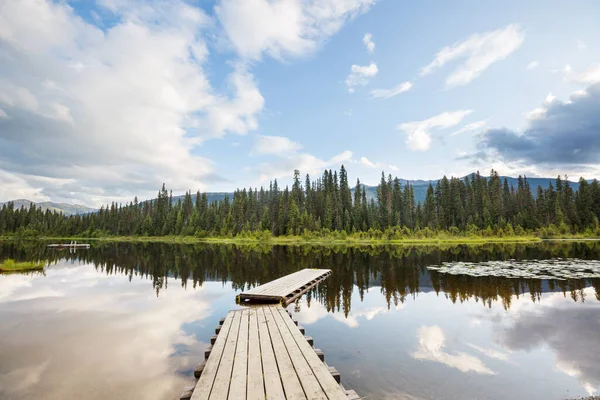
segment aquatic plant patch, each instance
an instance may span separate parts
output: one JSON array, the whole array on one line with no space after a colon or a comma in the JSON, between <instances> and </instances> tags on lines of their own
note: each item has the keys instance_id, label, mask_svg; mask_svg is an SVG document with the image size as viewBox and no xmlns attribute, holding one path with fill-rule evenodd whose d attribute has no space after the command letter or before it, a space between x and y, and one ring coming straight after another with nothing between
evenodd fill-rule
<instances>
[{"instance_id":1,"label":"aquatic plant patch","mask_svg":"<svg viewBox=\"0 0 600 400\"><path fill-rule=\"evenodd\" d=\"M473 262L445 262L440 265L428 266L428 269L451 275L466 275L478 277L483 276L489 276L513 278L548 279L579 279L600 278L600 260L589 260L556 258L556 259L539 260L535 259L518 261L513 259L501 261Z\"/></svg>"}]
</instances>

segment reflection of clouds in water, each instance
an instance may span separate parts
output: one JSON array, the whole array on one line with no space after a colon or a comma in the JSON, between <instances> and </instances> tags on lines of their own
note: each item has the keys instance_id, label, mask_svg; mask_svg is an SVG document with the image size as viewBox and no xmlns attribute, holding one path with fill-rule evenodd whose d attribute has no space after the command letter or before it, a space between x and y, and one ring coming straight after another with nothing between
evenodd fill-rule
<instances>
[{"instance_id":1,"label":"reflection of clouds in water","mask_svg":"<svg viewBox=\"0 0 600 400\"><path fill-rule=\"evenodd\" d=\"M96 271L88 265L73 264L69 262L63 261L45 268L47 276L41 273L0 275L0 303L5 302L12 302L24 300L30 300L51 297L61 297L65 294L62 289L66 284L70 289L79 288L90 288L95 286L102 280L110 280L111 276Z\"/></svg>"},{"instance_id":2,"label":"reflection of clouds in water","mask_svg":"<svg viewBox=\"0 0 600 400\"><path fill-rule=\"evenodd\" d=\"M371 320L380 314L384 314L392 310L400 310L404 308L404 304L393 306L389 309L383 306L365 307L362 304L354 305L347 317L342 312L328 312L325 306L319 302L312 301L309 308L304 303L301 307L301 312L296 315L298 321L304 325L310 325L326 317L330 317L346 325L351 328L355 328L359 326L360 322L358 321L361 319Z\"/></svg>"},{"instance_id":3,"label":"reflection of clouds in water","mask_svg":"<svg viewBox=\"0 0 600 400\"><path fill-rule=\"evenodd\" d=\"M485 348L469 343L467 343L469 346L490 358L504 361L508 360L508 355L501 352L497 350L490 348Z\"/></svg>"},{"instance_id":4,"label":"reflection of clouds in water","mask_svg":"<svg viewBox=\"0 0 600 400\"><path fill-rule=\"evenodd\" d=\"M556 368L570 376L577 377L584 388L590 394L596 393L600 384L600 302L588 302L584 305L570 301L565 301L561 292L543 298L537 307L521 307L518 313L510 313L514 316L511 322L500 331L499 338L501 345L511 350L529 350L537 348L545 343L554 352L556 359ZM594 288L587 288L584 293L590 298L594 296Z\"/></svg>"},{"instance_id":5,"label":"reflection of clouds in water","mask_svg":"<svg viewBox=\"0 0 600 400\"><path fill-rule=\"evenodd\" d=\"M418 330L417 335L419 342L419 348L411 355L416 359L438 362L459 370L463 372L468 372L472 371L481 374L487 374L494 375L495 373L484 364L479 358L465 353L459 352L452 354L444 351L445 343L445 336L442 330L438 325L432 326L423 326Z\"/></svg>"},{"instance_id":6,"label":"reflection of clouds in water","mask_svg":"<svg viewBox=\"0 0 600 400\"><path fill-rule=\"evenodd\" d=\"M0 398L30 398L36 396L51 399L79 397L93 398L128 398L151 399L171 398L185 386L192 377L177 376L177 371L188 370L199 361L204 344L182 330L182 324L205 318L210 314L211 295L205 286L199 290L184 290L178 287L162 292L160 298L156 298L148 280L125 281L126 277L119 275L107 276L95 271L92 266L75 266L67 270L49 271L44 281L18 285L6 301L21 297L30 300L0 307L0 318L4 322L0 327ZM192 357L175 355L175 346L184 345L191 349ZM60 292L64 297L46 297L38 294L47 292L49 287Z\"/></svg>"},{"instance_id":7,"label":"reflection of clouds in water","mask_svg":"<svg viewBox=\"0 0 600 400\"><path fill-rule=\"evenodd\" d=\"M34 365L23 368L16 369L5 374L0 374L0 389L0 394L6 394L10 398L11 398L29 390L33 386L39 383L42 373L47 369L49 362L46 361L38 365Z\"/></svg>"},{"instance_id":8,"label":"reflection of clouds in water","mask_svg":"<svg viewBox=\"0 0 600 400\"><path fill-rule=\"evenodd\" d=\"M0 274L0 303L11 301L26 300L44 297L55 297L63 295L59 292L51 288L38 289L32 290L33 281L44 277L40 274L22 274L15 273L11 274Z\"/></svg>"}]
</instances>

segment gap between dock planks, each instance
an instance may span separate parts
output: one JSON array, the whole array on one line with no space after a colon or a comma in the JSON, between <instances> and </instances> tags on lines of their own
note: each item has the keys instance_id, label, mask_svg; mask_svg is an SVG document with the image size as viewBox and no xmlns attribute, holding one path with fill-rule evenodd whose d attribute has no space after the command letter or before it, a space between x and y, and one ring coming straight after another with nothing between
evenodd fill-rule
<instances>
[{"instance_id":1,"label":"gap between dock planks","mask_svg":"<svg viewBox=\"0 0 600 400\"><path fill-rule=\"evenodd\" d=\"M230 311L225 319L192 395L191 400L236 399L338 399L348 400L355 392L345 391L332 375L330 369L319 357L284 308L279 305L268 305L238 310Z\"/></svg>"},{"instance_id":2,"label":"gap between dock planks","mask_svg":"<svg viewBox=\"0 0 600 400\"><path fill-rule=\"evenodd\" d=\"M286 306L316 285L325 279L331 274L331 270L327 269L304 269L259 286L241 293L238 297L240 302L246 301L263 302L280 302Z\"/></svg>"}]
</instances>

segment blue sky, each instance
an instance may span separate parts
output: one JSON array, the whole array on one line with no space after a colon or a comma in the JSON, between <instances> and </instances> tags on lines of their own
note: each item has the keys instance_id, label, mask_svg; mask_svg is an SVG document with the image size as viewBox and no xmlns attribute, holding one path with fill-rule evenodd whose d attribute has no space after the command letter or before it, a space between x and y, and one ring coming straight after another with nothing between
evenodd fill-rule
<instances>
[{"instance_id":1,"label":"blue sky","mask_svg":"<svg viewBox=\"0 0 600 400\"><path fill-rule=\"evenodd\" d=\"M600 106L600 23L600 3L593 1L532 1L524 2L324 0L110 1L7 0L0 5L0 128L0 202L16 198L73 202L91 205L153 196L163 181L178 194L186 190L227 191L244 186L267 185L272 178L288 183L295 167L314 176L344 163L352 181L357 177L369 184L377 184L382 170L405 179L437 179L444 175L461 176L478 169L487 174L492 167L504 175L595 177L599 176L600 122L596 106Z\"/></svg>"}]
</instances>

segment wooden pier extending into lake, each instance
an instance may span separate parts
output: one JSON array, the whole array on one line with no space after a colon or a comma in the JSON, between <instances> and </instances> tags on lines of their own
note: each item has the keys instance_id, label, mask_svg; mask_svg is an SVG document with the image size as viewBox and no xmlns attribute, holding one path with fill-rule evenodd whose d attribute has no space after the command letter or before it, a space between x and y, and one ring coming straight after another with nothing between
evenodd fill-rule
<instances>
[{"instance_id":1,"label":"wooden pier extending into lake","mask_svg":"<svg viewBox=\"0 0 600 400\"><path fill-rule=\"evenodd\" d=\"M319 399L354 400L360 397L352 390L345 390L340 383L340 375L336 369L325 364L323 351L313 348L313 339L307 335L280 303L247 307L231 311L220 322L211 341L211 345L205 352L205 361L198 366L194 372L196 384L185 389L180 400L207 400L226 399L239 400L290 399L306 400ZM276 301L287 304L330 275L331 270L302 270L253 289L253 300Z\"/></svg>"},{"instance_id":2,"label":"wooden pier extending into lake","mask_svg":"<svg viewBox=\"0 0 600 400\"><path fill-rule=\"evenodd\" d=\"M250 301L263 303L272 302L279 302L286 306L294 301L320 282L327 278L331 274L331 270L327 269L304 269L296 272L241 293L238 297L240 302L245 301Z\"/></svg>"}]
</instances>

